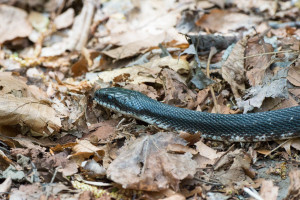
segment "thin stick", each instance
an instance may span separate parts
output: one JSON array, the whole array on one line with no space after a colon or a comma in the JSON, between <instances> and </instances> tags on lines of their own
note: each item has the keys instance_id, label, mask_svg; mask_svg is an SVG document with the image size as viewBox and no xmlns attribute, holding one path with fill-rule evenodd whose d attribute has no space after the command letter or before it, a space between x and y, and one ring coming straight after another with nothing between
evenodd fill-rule
<instances>
[{"instance_id":1,"label":"thin stick","mask_svg":"<svg viewBox=\"0 0 300 200\"><path fill-rule=\"evenodd\" d=\"M207 63L206 69L207 77L210 78L210 63L213 56L214 55L218 52L217 51L215 47L211 47ZM209 86L210 92L211 92L214 104L216 108L216 112L219 113L220 113L219 106L217 103L216 97L212 86L210 84Z\"/></svg>"},{"instance_id":2,"label":"thin stick","mask_svg":"<svg viewBox=\"0 0 300 200\"><path fill-rule=\"evenodd\" d=\"M222 184L221 183L217 183L206 181L202 179L195 177L194 178L195 180L208 184L218 186L222 186Z\"/></svg>"},{"instance_id":3,"label":"thin stick","mask_svg":"<svg viewBox=\"0 0 300 200\"><path fill-rule=\"evenodd\" d=\"M275 151L279 148L283 146L285 144L291 141L293 139L289 139L285 141L272 150L267 154L263 157L266 157Z\"/></svg>"},{"instance_id":4,"label":"thin stick","mask_svg":"<svg viewBox=\"0 0 300 200\"><path fill-rule=\"evenodd\" d=\"M256 54L244 57L240 59L236 59L239 60L255 57L265 55L275 54L282 53L287 53L294 52L295 54L300 52L299 51L289 50L285 51L281 51L275 52L269 52L258 54Z\"/></svg>"}]
</instances>

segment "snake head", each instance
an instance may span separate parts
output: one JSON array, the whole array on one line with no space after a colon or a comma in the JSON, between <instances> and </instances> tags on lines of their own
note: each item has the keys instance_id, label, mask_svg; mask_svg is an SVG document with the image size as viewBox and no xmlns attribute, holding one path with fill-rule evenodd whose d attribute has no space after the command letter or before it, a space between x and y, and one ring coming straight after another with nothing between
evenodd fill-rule
<instances>
[{"instance_id":1,"label":"snake head","mask_svg":"<svg viewBox=\"0 0 300 200\"><path fill-rule=\"evenodd\" d=\"M96 100L98 104L106 108L119 112L123 114L130 115L137 112L141 111L140 103L139 102L138 97L140 93L130 90L119 88L103 88L105 89L100 89L95 92L94 100Z\"/></svg>"}]
</instances>

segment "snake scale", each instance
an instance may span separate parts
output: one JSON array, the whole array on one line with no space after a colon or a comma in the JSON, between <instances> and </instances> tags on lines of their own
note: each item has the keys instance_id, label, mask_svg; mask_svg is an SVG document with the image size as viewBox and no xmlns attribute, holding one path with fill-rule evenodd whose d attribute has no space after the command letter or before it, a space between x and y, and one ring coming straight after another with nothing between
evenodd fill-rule
<instances>
[{"instance_id":1,"label":"snake scale","mask_svg":"<svg viewBox=\"0 0 300 200\"><path fill-rule=\"evenodd\" d=\"M300 106L277 110L273 111L253 113L243 114L217 114L190 110L167 105L152 99L141 93L135 91L119 88L104 88L96 91L94 98L98 104L107 108L157 126L164 129L172 129L178 131L184 131L192 134L200 132L202 137L208 139L222 141L243 142L280 140L292 138L296 137L300 137Z\"/></svg>"}]
</instances>

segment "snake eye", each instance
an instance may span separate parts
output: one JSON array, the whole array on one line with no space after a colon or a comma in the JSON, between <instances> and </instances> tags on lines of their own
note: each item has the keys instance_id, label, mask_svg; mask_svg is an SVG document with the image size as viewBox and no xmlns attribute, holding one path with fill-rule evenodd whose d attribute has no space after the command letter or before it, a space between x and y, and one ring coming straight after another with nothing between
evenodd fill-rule
<instances>
[{"instance_id":1,"label":"snake eye","mask_svg":"<svg viewBox=\"0 0 300 200\"><path fill-rule=\"evenodd\" d=\"M109 100L113 100L113 97L110 95L108 95L107 98Z\"/></svg>"}]
</instances>

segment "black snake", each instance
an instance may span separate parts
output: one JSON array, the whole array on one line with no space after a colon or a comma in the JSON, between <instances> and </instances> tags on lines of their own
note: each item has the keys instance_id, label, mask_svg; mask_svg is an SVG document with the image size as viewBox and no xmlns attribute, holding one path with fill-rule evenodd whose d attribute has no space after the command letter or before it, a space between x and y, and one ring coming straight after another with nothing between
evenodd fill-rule
<instances>
[{"instance_id":1,"label":"black snake","mask_svg":"<svg viewBox=\"0 0 300 200\"><path fill-rule=\"evenodd\" d=\"M102 106L143 121L157 126L164 129L174 129L177 131L184 131L190 133L196 133L200 132L202 137L214 140L225 141L231 141L235 142L242 141L265 141L286 139L300 136L300 106L293 107L274 111L263 112L243 114L217 114L195 111L176 107L165 104L152 99L141 93L135 91L119 88L106 88L95 91L95 100Z\"/></svg>"}]
</instances>

